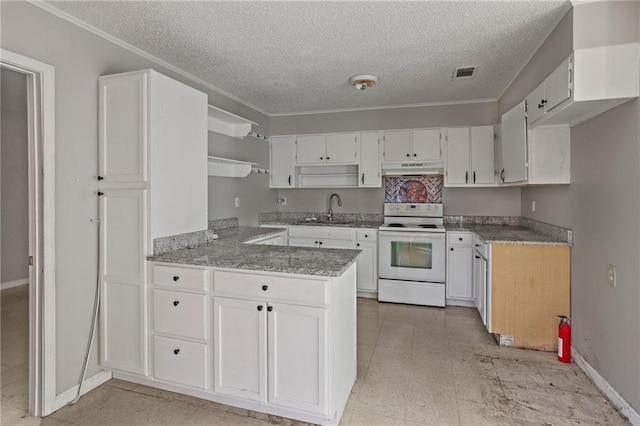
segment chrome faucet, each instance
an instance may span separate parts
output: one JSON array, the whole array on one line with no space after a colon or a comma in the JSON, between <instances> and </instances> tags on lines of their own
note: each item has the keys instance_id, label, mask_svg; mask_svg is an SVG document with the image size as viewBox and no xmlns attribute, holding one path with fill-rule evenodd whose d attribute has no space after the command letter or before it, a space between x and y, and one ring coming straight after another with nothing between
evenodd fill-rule
<instances>
[{"instance_id":1,"label":"chrome faucet","mask_svg":"<svg viewBox=\"0 0 640 426\"><path fill-rule=\"evenodd\" d=\"M338 206L342 206L342 202L340 196L336 193L332 193L329 197L329 206L328 213L325 215L328 217L328 221L332 221L333 219L333 213L332 209L333 197L337 197L338 205Z\"/></svg>"}]
</instances>

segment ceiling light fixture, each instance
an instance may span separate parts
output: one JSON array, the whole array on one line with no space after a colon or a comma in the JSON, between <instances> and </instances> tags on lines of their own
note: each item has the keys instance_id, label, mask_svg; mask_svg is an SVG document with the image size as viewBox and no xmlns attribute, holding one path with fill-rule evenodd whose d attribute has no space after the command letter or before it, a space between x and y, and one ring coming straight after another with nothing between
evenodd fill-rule
<instances>
[{"instance_id":1,"label":"ceiling light fixture","mask_svg":"<svg viewBox=\"0 0 640 426\"><path fill-rule=\"evenodd\" d=\"M377 82L378 78L373 75L355 75L350 78L350 83L357 89L362 91L367 89L367 88L371 87Z\"/></svg>"}]
</instances>

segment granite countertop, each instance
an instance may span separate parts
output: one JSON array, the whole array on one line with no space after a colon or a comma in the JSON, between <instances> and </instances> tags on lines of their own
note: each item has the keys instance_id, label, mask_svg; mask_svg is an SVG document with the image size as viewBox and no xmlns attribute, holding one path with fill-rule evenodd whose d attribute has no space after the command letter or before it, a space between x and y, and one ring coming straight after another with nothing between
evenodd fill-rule
<instances>
[{"instance_id":1,"label":"granite countertop","mask_svg":"<svg viewBox=\"0 0 640 426\"><path fill-rule=\"evenodd\" d=\"M517 244L540 245L565 246L571 246L571 242L563 241L558 239L535 231L521 226L496 225L463 224L455 223L449 223L444 225L447 231L460 231L473 232L487 243L494 244Z\"/></svg>"},{"instance_id":2,"label":"granite countertop","mask_svg":"<svg viewBox=\"0 0 640 426\"><path fill-rule=\"evenodd\" d=\"M334 277L342 275L347 268L353 264L361 250L337 249L319 249L313 248L248 244L244 244L248 241L285 231L285 229L271 228L248 227L240 226L216 231L219 238L207 244L193 248L186 248L154 256L148 257L149 261L247 270Z\"/></svg>"},{"instance_id":3,"label":"granite countertop","mask_svg":"<svg viewBox=\"0 0 640 426\"><path fill-rule=\"evenodd\" d=\"M356 220L352 221L348 220L336 220L330 222L326 220L313 220L278 218L280 219L273 219L265 221L261 221L261 225L271 225L294 226L317 226L332 227L355 228L370 228L377 229L382 225L382 221L376 220Z\"/></svg>"}]
</instances>

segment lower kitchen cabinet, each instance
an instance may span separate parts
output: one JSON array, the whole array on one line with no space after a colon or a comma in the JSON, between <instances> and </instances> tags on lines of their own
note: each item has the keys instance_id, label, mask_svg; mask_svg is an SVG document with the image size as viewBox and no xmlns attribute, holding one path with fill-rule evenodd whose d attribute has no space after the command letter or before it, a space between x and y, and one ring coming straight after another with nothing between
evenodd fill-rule
<instances>
[{"instance_id":1,"label":"lower kitchen cabinet","mask_svg":"<svg viewBox=\"0 0 640 426\"><path fill-rule=\"evenodd\" d=\"M447 305L451 305L474 306L474 297L472 271L473 273L472 256L473 252L472 245L472 233L468 232L447 232L447 239L446 295L446 301Z\"/></svg>"},{"instance_id":2,"label":"lower kitchen cabinet","mask_svg":"<svg viewBox=\"0 0 640 426\"><path fill-rule=\"evenodd\" d=\"M207 344L200 343L178 339L173 339L160 336L154 336L153 341L154 377L160 380L171 382L178 384L201 389L209 389L209 353Z\"/></svg>"},{"instance_id":3,"label":"lower kitchen cabinet","mask_svg":"<svg viewBox=\"0 0 640 426\"><path fill-rule=\"evenodd\" d=\"M368 297L377 298L378 286L378 256L377 229L358 229L356 232L356 248L362 251L357 260L357 288L359 297Z\"/></svg>"}]
</instances>

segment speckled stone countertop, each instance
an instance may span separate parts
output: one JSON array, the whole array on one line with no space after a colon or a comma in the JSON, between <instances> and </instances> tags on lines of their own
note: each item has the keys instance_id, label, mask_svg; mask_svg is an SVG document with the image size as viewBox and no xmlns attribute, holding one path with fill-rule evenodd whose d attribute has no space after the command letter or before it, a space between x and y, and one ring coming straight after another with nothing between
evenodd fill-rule
<instances>
[{"instance_id":1,"label":"speckled stone countertop","mask_svg":"<svg viewBox=\"0 0 640 426\"><path fill-rule=\"evenodd\" d=\"M571 246L570 242L560 240L551 236L543 234L521 226L497 225L466 224L454 223L446 223L445 228L449 231L461 231L472 232L476 234L487 243L494 244L517 244L540 245L567 246Z\"/></svg>"},{"instance_id":2,"label":"speckled stone countertop","mask_svg":"<svg viewBox=\"0 0 640 426\"><path fill-rule=\"evenodd\" d=\"M325 226L355 228L373 228L377 229L383 222L383 216L378 214L354 213L335 213L333 222L326 220L325 214L318 212L272 212L270 213L263 213L259 215L259 224L264 225L303 226ZM314 217L316 220L306 220Z\"/></svg>"},{"instance_id":3,"label":"speckled stone countertop","mask_svg":"<svg viewBox=\"0 0 640 426\"><path fill-rule=\"evenodd\" d=\"M217 231L218 239L207 244L193 248L187 248L149 257L149 261L259 271L287 273L293 274L334 277L342 275L356 260L360 250L337 249L322 249L299 247L245 244L245 242L281 232L285 229L250 227L234 227Z\"/></svg>"}]
</instances>

